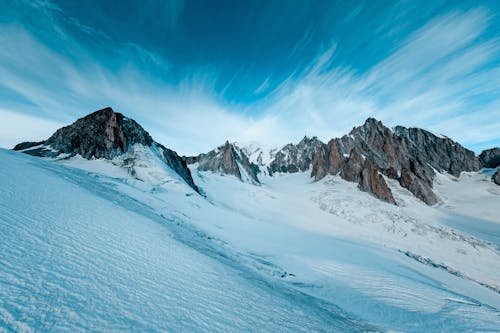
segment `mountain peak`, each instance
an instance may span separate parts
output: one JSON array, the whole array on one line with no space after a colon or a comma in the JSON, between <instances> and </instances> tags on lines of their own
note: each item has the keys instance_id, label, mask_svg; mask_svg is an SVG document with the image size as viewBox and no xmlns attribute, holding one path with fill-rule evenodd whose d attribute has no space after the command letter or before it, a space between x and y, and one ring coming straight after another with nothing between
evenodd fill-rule
<instances>
[{"instance_id":1,"label":"mountain peak","mask_svg":"<svg viewBox=\"0 0 500 333\"><path fill-rule=\"evenodd\" d=\"M198 163L197 170L204 171L220 172L222 174L232 175L243 181L247 181L254 184L260 184L257 174L259 170L258 166L250 162L247 156L240 148L227 140L224 144L207 153L192 157L186 157L185 159L188 164Z\"/></svg>"},{"instance_id":2,"label":"mountain peak","mask_svg":"<svg viewBox=\"0 0 500 333\"><path fill-rule=\"evenodd\" d=\"M110 107L106 107L80 118L70 125L60 128L48 140L37 142L26 142L16 145L14 149L30 155L42 157L56 157L62 154L69 157L79 155L86 159L101 158L111 160L132 150L132 146L138 144L148 147L156 146L161 153L160 159L184 179L189 186L198 191L192 179L190 172L185 163L175 152L156 143L145 129L135 121L115 111Z\"/></svg>"},{"instance_id":3,"label":"mountain peak","mask_svg":"<svg viewBox=\"0 0 500 333\"><path fill-rule=\"evenodd\" d=\"M55 132L45 143L49 145L54 149L62 153L79 154L83 157L89 159L93 157L110 159L127 151L131 145L138 143L147 146L151 146L153 141L149 133L142 128L138 123L131 119L125 117L120 113L114 112L111 106L103 109L96 111Z\"/></svg>"}]
</instances>

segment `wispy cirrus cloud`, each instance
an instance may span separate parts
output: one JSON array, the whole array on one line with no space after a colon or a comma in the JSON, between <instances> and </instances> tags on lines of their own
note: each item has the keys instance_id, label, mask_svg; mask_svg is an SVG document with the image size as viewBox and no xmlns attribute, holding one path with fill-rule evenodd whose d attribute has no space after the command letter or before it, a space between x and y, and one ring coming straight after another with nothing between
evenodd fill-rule
<instances>
[{"instance_id":1,"label":"wispy cirrus cloud","mask_svg":"<svg viewBox=\"0 0 500 333\"><path fill-rule=\"evenodd\" d=\"M500 40L496 37L483 37L489 25L490 15L484 8L463 12L454 12L435 18L406 38L389 57L374 66L365 73L359 73L349 68L332 66L335 62L335 46L320 55L316 63L298 80L292 80L280 91L268 108L297 128L302 127L304 132L315 133L324 139L347 132L354 124L360 124L368 116L373 116L391 125L399 124L424 127L445 134L471 146L476 146L481 142L500 142L500 121L493 121L500 117L500 110L497 102L500 97Z\"/></svg>"},{"instance_id":2,"label":"wispy cirrus cloud","mask_svg":"<svg viewBox=\"0 0 500 333\"><path fill-rule=\"evenodd\" d=\"M193 154L209 150L225 141L257 141L276 146L300 139L304 134L317 135L324 140L344 134L371 115L391 125L421 126L449 136L475 149L484 148L483 143L500 145L500 121L492 121L500 116L498 101L500 96L499 39L487 34L493 16L485 9L450 12L434 18L395 44L388 57L363 72L344 65L337 65L337 55L342 45L336 43L321 52L309 65L291 72L289 78L276 85L270 85L271 75L253 92L264 97L252 105L240 105L226 102L217 88L218 69L205 66L193 66L191 72L171 81L171 63L159 54L132 42L117 42L100 30L84 25L76 19L61 15L60 9L49 2L36 2L36 6L43 8L43 22L38 25L48 30L34 32L24 23L12 22L0 24L0 75L2 79L0 86L16 97L2 99L0 103L3 133L12 119L26 115L31 128L41 127L52 128L54 124L67 123L94 110L108 105L140 122L159 141L183 154ZM26 139L16 136L14 140L34 140L34 131L27 129ZM12 143L5 135L0 138L0 146L9 147ZM77 29L84 37L75 36L73 29ZM307 44L309 31L300 44ZM61 50L53 45L64 45Z\"/></svg>"}]
</instances>

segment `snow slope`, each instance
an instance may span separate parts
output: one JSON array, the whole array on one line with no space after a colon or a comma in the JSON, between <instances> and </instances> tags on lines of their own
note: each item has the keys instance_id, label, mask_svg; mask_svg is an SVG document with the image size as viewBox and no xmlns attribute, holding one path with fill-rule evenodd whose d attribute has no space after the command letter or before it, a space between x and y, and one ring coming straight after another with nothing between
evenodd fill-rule
<instances>
[{"instance_id":1,"label":"snow slope","mask_svg":"<svg viewBox=\"0 0 500 333\"><path fill-rule=\"evenodd\" d=\"M368 327L348 317L334 307L292 290L268 283L242 268L206 244L204 239L190 229L178 225L178 221L157 215L144 205L116 191L112 183L104 184L93 174L72 169L10 151L0 150L0 306L0 331L30 332L35 331L171 331L181 332L302 331L364 331ZM175 235L183 235L181 240Z\"/></svg>"},{"instance_id":2,"label":"snow slope","mask_svg":"<svg viewBox=\"0 0 500 333\"><path fill-rule=\"evenodd\" d=\"M14 247L2 239L0 256L10 269L0 268L0 298L9 300L0 304L2 326L21 323L40 328L40 316L57 316L58 329L80 328L89 320L96 324L92 328L193 331L338 331L389 330L411 332L457 332L498 331L500 300L500 254L496 242L479 237L483 228L458 228L449 224L457 215L480 218L494 224L494 214L468 213L455 208L463 198L448 184L461 184L463 179L439 178L438 192L449 195L438 208L426 206L398 186L392 188L399 207L383 203L337 177L328 177L314 184L306 173L261 178L262 186L243 183L234 177L191 169L196 184L201 187L207 198L199 196L158 160L154 151L138 146L132 152L140 161L132 172L124 170L123 162L128 156L112 161L73 158L52 163L1 150L0 181L1 194L0 221L2 230L19 230L5 239L14 239ZM481 187L481 211L491 213L499 196L481 176L474 174ZM47 283L64 296L55 298L41 291ZM41 304L58 304L44 312L35 310ZM32 179L40 179L42 186L33 188ZM17 284L16 292L11 292L10 281ZM49 232L46 225L53 226L57 232ZM71 298L74 289L81 298ZM31 230L38 241L31 241ZM68 318L69 310L78 314ZM74 307L81 302L90 306Z\"/></svg>"}]
</instances>

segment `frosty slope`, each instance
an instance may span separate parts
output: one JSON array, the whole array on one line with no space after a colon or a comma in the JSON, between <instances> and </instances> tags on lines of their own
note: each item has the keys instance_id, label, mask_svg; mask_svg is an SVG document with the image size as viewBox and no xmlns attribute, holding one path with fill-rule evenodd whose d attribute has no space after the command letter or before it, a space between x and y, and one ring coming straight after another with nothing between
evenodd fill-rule
<instances>
[{"instance_id":1,"label":"frosty slope","mask_svg":"<svg viewBox=\"0 0 500 333\"><path fill-rule=\"evenodd\" d=\"M397 250L413 243L412 252L433 257L436 262L461 263L458 268L477 279L495 284L498 259L497 249L483 241L482 246L448 240L439 233L427 232L428 244L417 238L410 244L400 229L409 223L382 217L395 208L402 216L401 207L392 207L358 191L350 184L334 177L312 185L306 173L266 179L263 185L257 187L228 176L193 170L194 179L206 192L206 198L198 195L170 169L164 167L153 151L137 146L133 153L141 156L142 165L133 176L124 170L120 160L87 160L77 157L57 162L47 161L2 150L2 234L5 239L2 243L2 326L14 330L44 330L46 326L58 330L117 329L199 331L383 331L392 329L409 332L494 330L498 323L498 294L472 280L459 277L411 258ZM473 254L475 260L454 259L456 251L475 247L478 252ZM407 212L424 207L407 193L397 198L407 201ZM428 208L426 219L437 228L440 213ZM429 245L435 242L445 251L437 256ZM369 212L376 217L371 221L365 218ZM372 209L359 210L360 205Z\"/></svg>"},{"instance_id":2,"label":"frosty slope","mask_svg":"<svg viewBox=\"0 0 500 333\"><path fill-rule=\"evenodd\" d=\"M260 279L214 247L204 243L204 238L190 228L179 226L183 221L163 218L141 203L117 191L113 183L103 183L94 174L78 171L17 153L1 150L0 185L0 238L0 330L20 332L49 331L188 331L193 332L296 331L373 331L369 326L358 322L332 306L282 286L271 284L264 279Z\"/></svg>"}]
</instances>

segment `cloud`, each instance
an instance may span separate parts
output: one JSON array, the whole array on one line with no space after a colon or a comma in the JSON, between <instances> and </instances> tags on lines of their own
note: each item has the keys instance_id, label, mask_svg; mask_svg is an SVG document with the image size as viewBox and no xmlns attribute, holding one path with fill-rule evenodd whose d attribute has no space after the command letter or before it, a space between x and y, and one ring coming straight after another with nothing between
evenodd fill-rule
<instances>
[{"instance_id":1,"label":"cloud","mask_svg":"<svg viewBox=\"0 0 500 333\"><path fill-rule=\"evenodd\" d=\"M451 13L435 18L407 37L391 55L364 73L357 73L353 69L334 66L336 45L319 55L315 63L297 80L289 80L273 98L268 107L285 125L310 134L316 134L325 140L349 131L352 126L363 122L366 117L373 116L390 125L398 124L423 127L445 134L467 145L474 146L478 143L499 139L498 123L491 120L500 118L500 107L489 102L500 99L500 68L497 60L500 55L500 39L483 37L490 19L488 12L480 8L472 11Z\"/></svg>"},{"instance_id":2,"label":"cloud","mask_svg":"<svg viewBox=\"0 0 500 333\"><path fill-rule=\"evenodd\" d=\"M46 139L59 123L68 123L98 108L109 106L137 120L160 142L182 154L193 154L209 150L225 141L262 142L268 145L279 145L300 140L303 135L316 135L325 140L347 133L354 126L360 124L369 116L375 116L389 125L421 126L449 136L477 149L481 142L498 142L499 125L499 105L492 102L500 97L500 70L498 63L500 42L493 37L484 37L490 18L488 12L482 9L451 13L435 18L405 38L394 49L391 55L361 74L353 68L335 66L336 56L340 46L335 43L323 52L302 72L294 72L270 93L269 77L254 92L268 97L250 106L226 103L216 88L218 73L217 68L197 67L176 82L170 79L171 67L167 59L135 43L117 43L97 29L81 25L77 20L65 17L47 2L43 2L46 31L32 31L29 26L13 23L0 25L0 74L3 86L30 103L0 101L2 124L25 121L27 125L14 132L1 129L0 146L9 147L18 141ZM93 44L87 45L67 31L67 23L93 39ZM53 48L56 41L63 49ZM47 131L35 130L46 126Z\"/></svg>"}]
</instances>

